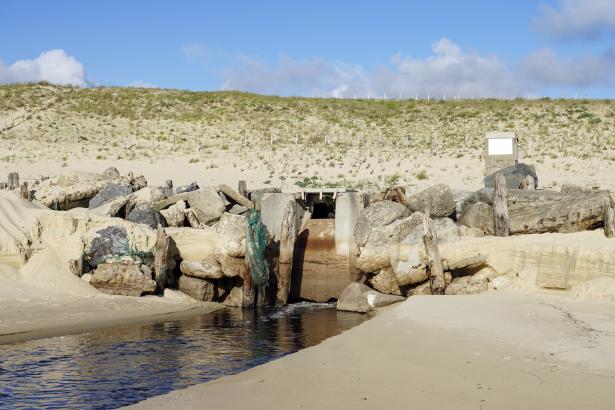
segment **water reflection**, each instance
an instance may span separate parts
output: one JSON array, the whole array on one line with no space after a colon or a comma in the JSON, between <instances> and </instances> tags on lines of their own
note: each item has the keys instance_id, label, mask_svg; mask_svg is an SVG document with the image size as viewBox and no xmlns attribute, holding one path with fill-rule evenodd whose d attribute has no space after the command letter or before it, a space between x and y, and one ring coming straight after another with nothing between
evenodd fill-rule
<instances>
[{"instance_id":1,"label":"water reflection","mask_svg":"<svg viewBox=\"0 0 615 410\"><path fill-rule=\"evenodd\" d=\"M367 319L364 315L336 311L332 304L298 304L280 308L266 308L256 311L250 310L228 309L207 315L148 325L118 327L84 334L52 338L0 346L0 409L23 409L35 407L108 409L136 402L149 397L242 371L312 345L354 326Z\"/></svg>"}]
</instances>

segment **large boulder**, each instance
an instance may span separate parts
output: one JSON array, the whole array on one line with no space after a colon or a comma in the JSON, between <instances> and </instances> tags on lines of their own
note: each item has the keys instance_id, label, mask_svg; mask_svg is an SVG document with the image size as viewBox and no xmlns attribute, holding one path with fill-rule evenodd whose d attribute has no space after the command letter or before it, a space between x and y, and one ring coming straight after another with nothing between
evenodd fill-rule
<instances>
[{"instance_id":1,"label":"large boulder","mask_svg":"<svg viewBox=\"0 0 615 410\"><path fill-rule=\"evenodd\" d=\"M217 255L217 259L220 264L223 274L227 277L243 277L247 270L246 260L243 258L236 258L226 255Z\"/></svg>"},{"instance_id":2,"label":"large boulder","mask_svg":"<svg viewBox=\"0 0 615 410\"><path fill-rule=\"evenodd\" d=\"M205 259L197 261L193 260L184 260L181 262L180 269L182 274L193 277L203 279L220 279L224 277L221 266L213 255Z\"/></svg>"},{"instance_id":3,"label":"large boulder","mask_svg":"<svg viewBox=\"0 0 615 410\"><path fill-rule=\"evenodd\" d=\"M413 211L424 211L429 208L431 218L439 218L451 216L455 210L455 202L453 193L450 187L445 184L437 184L412 196L409 201L409 208Z\"/></svg>"},{"instance_id":4,"label":"large boulder","mask_svg":"<svg viewBox=\"0 0 615 410\"><path fill-rule=\"evenodd\" d=\"M199 301L216 301L218 296L218 289L213 280L194 278L183 274L179 279L178 287L180 291Z\"/></svg>"},{"instance_id":5,"label":"large boulder","mask_svg":"<svg viewBox=\"0 0 615 410\"><path fill-rule=\"evenodd\" d=\"M103 216L107 216L111 217L122 216L126 214L121 210L125 209L126 205L129 200L129 196L121 196L110 200L99 206L91 210L92 213Z\"/></svg>"},{"instance_id":6,"label":"large boulder","mask_svg":"<svg viewBox=\"0 0 615 410\"><path fill-rule=\"evenodd\" d=\"M510 166L499 171L504 175L506 182L507 189L519 189L522 181L529 175L534 179L534 185L535 189L538 188L538 178L534 166L529 165L522 163ZM495 188L495 176L497 172L484 177L484 184L486 188Z\"/></svg>"},{"instance_id":7,"label":"large boulder","mask_svg":"<svg viewBox=\"0 0 615 410\"><path fill-rule=\"evenodd\" d=\"M494 222L493 207L490 205L483 202L475 202L465 206L459 219L459 223L471 228L476 228L489 235L494 235Z\"/></svg>"},{"instance_id":8,"label":"large boulder","mask_svg":"<svg viewBox=\"0 0 615 410\"><path fill-rule=\"evenodd\" d=\"M156 289L156 283L151 276L151 271L145 270L140 269L140 263L132 261L119 261L115 262L100 263L93 273L89 283L101 292L114 295L139 296L148 293L153 293Z\"/></svg>"},{"instance_id":9,"label":"large boulder","mask_svg":"<svg viewBox=\"0 0 615 410\"><path fill-rule=\"evenodd\" d=\"M405 300L403 296L387 295L370 288L363 284L357 282L353 282L346 287L341 294L337 304L337 310L344 311L349 311L361 313L366 313L370 311L374 308L382 307Z\"/></svg>"},{"instance_id":10,"label":"large boulder","mask_svg":"<svg viewBox=\"0 0 615 410\"><path fill-rule=\"evenodd\" d=\"M397 295L401 296L402 294L395 274L391 268L385 268L369 279L369 282L373 287L375 289L382 293L388 294Z\"/></svg>"},{"instance_id":11,"label":"large boulder","mask_svg":"<svg viewBox=\"0 0 615 410\"><path fill-rule=\"evenodd\" d=\"M422 232L423 228L423 214L420 212L414 212L411 216L401 219L396 220L387 225L374 227L369 234L368 242L399 243L412 232L419 230Z\"/></svg>"},{"instance_id":12,"label":"large boulder","mask_svg":"<svg viewBox=\"0 0 615 410\"><path fill-rule=\"evenodd\" d=\"M204 260L214 255L215 245L218 239L215 228L211 227L206 227L206 229L194 229L186 227L180 228L165 228L165 233L170 237L169 258L176 257L185 260L193 260L197 261Z\"/></svg>"},{"instance_id":13,"label":"large boulder","mask_svg":"<svg viewBox=\"0 0 615 410\"><path fill-rule=\"evenodd\" d=\"M233 215L229 213L224 213L216 226L216 231L219 238L215 248L216 255L226 255L237 258L245 256L245 241L247 230L247 220L245 216L237 215Z\"/></svg>"},{"instance_id":14,"label":"large boulder","mask_svg":"<svg viewBox=\"0 0 615 410\"><path fill-rule=\"evenodd\" d=\"M428 279L427 262L423 244L413 243L405 243L390 247L390 260L391 266L399 286L405 286L423 282Z\"/></svg>"},{"instance_id":15,"label":"large boulder","mask_svg":"<svg viewBox=\"0 0 615 410\"><path fill-rule=\"evenodd\" d=\"M89 202L88 207L92 209L99 207L104 204L119 197L124 197L133 193L131 185L122 185L113 183L106 186L95 195Z\"/></svg>"},{"instance_id":16,"label":"large boulder","mask_svg":"<svg viewBox=\"0 0 615 410\"><path fill-rule=\"evenodd\" d=\"M381 242L368 242L361 250L360 254L356 262L357 268L363 272L377 272L389 266L390 266L389 245Z\"/></svg>"},{"instance_id":17,"label":"large boulder","mask_svg":"<svg viewBox=\"0 0 615 410\"><path fill-rule=\"evenodd\" d=\"M137 207L131 210L126 219L131 222L135 223L144 224L152 228L152 229L156 229L158 225L165 227L167 226L167 222L158 210L148 207Z\"/></svg>"},{"instance_id":18,"label":"large boulder","mask_svg":"<svg viewBox=\"0 0 615 410\"><path fill-rule=\"evenodd\" d=\"M212 222L218 219L224 214L225 208L225 204L214 187L206 187L193 191L181 193L159 201L154 204L154 208L159 210L167 208L180 200L184 200L188 205L197 223L202 226Z\"/></svg>"},{"instance_id":19,"label":"large boulder","mask_svg":"<svg viewBox=\"0 0 615 410\"><path fill-rule=\"evenodd\" d=\"M369 236L373 228L387 225L400 218L407 212L407 208L403 205L389 200L386 200L377 202L362 210L359 214L354 230L356 242L359 247L363 246L368 242Z\"/></svg>"},{"instance_id":20,"label":"large boulder","mask_svg":"<svg viewBox=\"0 0 615 410\"><path fill-rule=\"evenodd\" d=\"M100 264L111 258L115 258L126 255L130 252L128 236L126 229L121 226L108 226L108 227L98 230L91 242L90 246L86 247L84 258L91 267L95 268Z\"/></svg>"},{"instance_id":21,"label":"large boulder","mask_svg":"<svg viewBox=\"0 0 615 410\"><path fill-rule=\"evenodd\" d=\"M186 205L185 201L179 200L178 202L166 209L161 210L160 212L169 226L172 227L180 227L184 226L185 219L186 219L185 215Z\"/></svg>"}]
</instances>

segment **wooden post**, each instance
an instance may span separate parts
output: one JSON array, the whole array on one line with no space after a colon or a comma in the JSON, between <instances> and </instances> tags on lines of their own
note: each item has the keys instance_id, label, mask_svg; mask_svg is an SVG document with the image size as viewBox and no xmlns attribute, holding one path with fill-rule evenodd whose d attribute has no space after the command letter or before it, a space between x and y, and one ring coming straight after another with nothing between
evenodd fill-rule
<instances>
[{"instance_id":1,"label":"wooden post","mask_svg":"<svg viewBox=\"0 0 615 410\"><path fill-rule=\"evenodd\" d=\"M294 199L285 206L282 219L278 264L278 275L276 301L277 305L286 305L288 302L288 298L290 290L292 266L293 262L294 248L297 235L297 215L296 208L297 204Z\"/></svg>"},{"instance_id":2,"label":"wooden post","mask_svg":"<svg viewBox=\"0 0 615 410\"><path fill-rule=\"evenodd\" d=\"M243 307L254 307L255 303L255 299L256 289L255 291L252 275L247 267L244 269L242 269L241 275L240 275L243 281L243 299L242 303Z\"/></svg>"},{"instance_id":3,"label":"wooden post","mask_svg":"<svg viewBox=\"0 0 615 410\"><path fill-rule=\"evenodd\" d=\"M535 190L535 183L534 179L531 175L527 175L521 182L519 188L519 189L524 190Z\"/></svg>"},{"instance_id":4,"label":"wooden post","mask_svg":"<svg viewBox=\"0 0 615 410\"><path fill-rule=\"evenodd\" d=\"M506 180L502 172L498 172L495 176L495 190L493 202L495 230L495 236L499 236L504 237L509 236L510 229L509 220L509 216L507 198L508 194L507 191Z\"/></svg>"},{"instance_id":5,"label":"wooden post","mask_svg":"<svg viewBox=\"0 0 615 410\"><path fill-rule=\"evenodd\" d=\"M169 239L161 225L158 225L156 238L154 260L154 279L161 290L165 290L167 279L167 258L169 246Z\"/></svg>"},{"instance_id":6,"label":"wooden post","mask_svg":"<svg viewBox=\"0 0 615 410\"><path fill-rule=\"evenodd\" d=\"M20 185L20 197L25 200L28 200L28 192L29 194L28 187L28 183L29 182L25 181Z\"/></svg>"},{"instance_id":7,"label":"wooden post","mask_svg":"<svg viewBox=\"0 0 615 410\"><path fill-rule=\"evenodd\" d=\"M605 208L604 231L606 238L615 238L615 205L612 200L606 203Z\"/></svg>"},{"instance_id":8,"label":"wooden post","mask_svg":"<svg viewBox=\"0 0 615 410\"><path fill-rule=\"evenodd\" d=\"M238 192L243 196L247 198L248 197L248 193L246 181L244 180L240 180L238 184Z\"/></svg>"},{"instance_id":9,"label":"wooden post","mask_svg":"<svg viewBox=\"0 0 615 410\"><path fill-rule=\"evenodd\" d=\"M8 174L8 185L9 189L17 189L19 186L19 174L16 172L12 172Z\"/></svg>"},{"instance_id":10,"label":"wooden post","mask_svg":"<svg viewBox=\"0 0 615 410\"><path fill-rule=\"evenodd\" d=\"M423 221L424 235L423 240L426 252L428 263L430 287L433 295L442 295L445 293L446 285L443 269L442 261L439 250L437 236L436 232L434 228L429 214L429 210L427 209L424 214Z\"/></svg>"}]
</instances>

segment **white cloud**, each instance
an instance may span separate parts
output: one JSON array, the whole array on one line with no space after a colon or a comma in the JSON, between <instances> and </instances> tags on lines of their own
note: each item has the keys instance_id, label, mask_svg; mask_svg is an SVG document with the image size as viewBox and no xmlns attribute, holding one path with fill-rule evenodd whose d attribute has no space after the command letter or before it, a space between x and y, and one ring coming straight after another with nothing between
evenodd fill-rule
<instances>
[{"instance_id":1,"label":"white cloud","mask_svg":"<svg viewBox=\"0 0 615 410\"><path fill-rule=\"evenodd\" d=\"M368 80L361 67L349 65L338 62L331 62L318 58L303 60L297 60L287 57L281 58L277 66L273 67L267 65L256 59L241 55L239 64L226 70L221 89L226 90L238 90L269 94L288 95L327 96L341 97L351 90L358 90L364 88Z\"/></svg>"},{"instance_id":2,"label":"white cloud","mask_svg":"<svg viewBox=\"0 0 615 410\"><path fill-rule=\"evenodd\" d=\"M465 51L449 39L443 38L432 45L433 54L425 58L414 58L398 54L391 57L389 64L382 64L369 73L359 66L319 59L297 60L287 57L282 58L276 66L270 66L254 58L243 57L238 65L226 71L222 89L233 89L271 94L321 96L354 98L352 97L381 96L397 97L401 92L404 97L413 97L416 93L423 97L429 94L438 98L445 93L451 97L457 95L464 97L501 96L510 97L519 95L521 88L504 63L497 56L485 56L473 51Z\"/></svg>"},{"instance_id":3,"label":"white cloud","mask_svg":"<svg viewBox=\"0 0 615 410\"><path fill-rule=\"evenodd\" d=\"M552 36L565 39L594 39L606 33L615 34L615 1L611 0L560 0L558 7L547 6L543 6L541 16L534 20L534 24L538 30L543 31Z\"/></svg>"},{"instance_id":4,"label":"white cloud","mask_svg":"<svg viewBox=\"0 0 615 410\"><path fill-rule=\"evenodd\" d=\"M54 84L73 85L84 87L86 84L86 77L85 70L82 64L63 50L58 49L43 52L37 58L29 60L19 60L8 67L0 60L0 83L15 83L26 82L47 81Z\"/></svg>"},{"instance_id":5,"label":"white cloud","mask_svg":"<svg viewBox=\"0 0 615 410\"><path fill-rule=\"evenodd\" d=\"M128 87L141 88L159 88L159 86L155 84L148 82L140 80L128 84Z\"/></svg>"},{"instance_id":6,"label":"white cloud","mask_svg":"<svg viewBox=\"0 0 615 410\"><path fill-rule=\"evenodd\" d=\"M521 94L521 88L504 62L496 56L489 55L485 56L471 50L464 50L448 38L443 38L432 45L433 54L425 58L415 58L398 54L391 59L391 64L377 68L372 75L372 89L377 92L396 96L400 91L404 95L409 96L430 94L440 97L445 93L450 96L459 95L463 97L498 96L512 97Z\"/></svg>"},{"instance_id":7,"label":"white cloud","mask_svg":"<svg viewBox=\"0 0 615 410\"><path fill-rule=\"evenodd\" d=\"M615 84L615 51L613 47L600 55L588 55L572 58L566 58L558 57L554 50L546 48L535 51L526 58L521 65L522 70L528 80L542 85L555 86L585 87L590 86L611 86Z\"/></svg>"}]
</instances>

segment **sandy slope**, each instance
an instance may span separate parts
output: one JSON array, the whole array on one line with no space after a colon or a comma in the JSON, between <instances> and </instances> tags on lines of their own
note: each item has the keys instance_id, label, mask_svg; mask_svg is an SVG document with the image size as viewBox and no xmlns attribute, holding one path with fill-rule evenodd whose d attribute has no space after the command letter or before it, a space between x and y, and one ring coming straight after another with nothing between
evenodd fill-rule
<instances>
[{"instance_id":1,"label":"sandy slope","mask_svg":"<svg viewBox=\"0 0 615 410\"><path fill-rule=\"evenodd\" d=\"M70 272L67 261L69 257L75 257L82 250L81 237L88 230L87 226L107 223L106 218L88 215L84 212L55 212L35 204L23 201L10 192L0 192L0 344L21 340L82 332L96 328L129 323L163 319L180 314L196 314L210 312L222 306L214 303L200 303L178 292L170 290L166 292L164 297L151 296L139 298L104 295ZM24 262L24 254L32 252L31 256Z\"/></svg>"},{"instance_id":2,"label":"sandy slope","mask_svg":"<svg viewBox=\"0 0 615 410\"><path fill-rule=\"evenodd\" d=\"M202 408L301 409L340 409L344 408L391 409L405 408L506 409L516 408L611 409L615 398L615 312L610 305L573 302L558 296L490 293L476 296L414 297L385 313L319 345L242 373L147 400L133 407L152 409Z\"/></svg>"}]
</instances>

